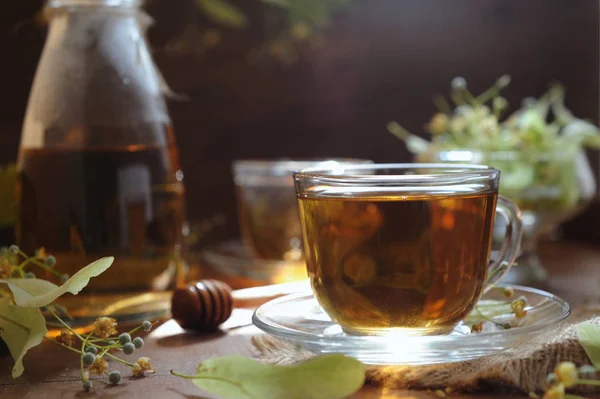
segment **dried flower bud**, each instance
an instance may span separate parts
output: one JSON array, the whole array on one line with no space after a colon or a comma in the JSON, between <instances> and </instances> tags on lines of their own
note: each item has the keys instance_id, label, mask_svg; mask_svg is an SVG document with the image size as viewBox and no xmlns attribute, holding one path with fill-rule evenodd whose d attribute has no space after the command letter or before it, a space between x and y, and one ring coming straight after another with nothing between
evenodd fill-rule
<instances>
[{"instance_id":1,"label":"dried flower bud","mask_svg":"<svg viewBox=\"0 0 600 399\"><path fill-rule=\"evenodd\" d=\"M446 398L446 396L447 396L445 392L439 389L435 391L435 396L439 398Z\"/></svg>"},{"instance_id":2,"label":"dried flower bud","mask_svg":"<svg viewBox=\"0 0 600 399\"><path fill-rule=\"evenodd\" d=\"M32 279L36 278L36 275L32 272L28 272L25 274L25 278L28 279Z\"/></svg>"},{"instance_id":3,"label":"dried flower bud","mask_svg":"<svg viewBox=\"0 0 600 399\"><path fill-rule=\"evenodd\" d=\"M139 377L143 376L146 371L154 371L150 359L147 357L140 357L137 361L133 368L133 374L134 376Z\"/></svg>"},{"instance_id":4,"label":"dried flower bud","mask_svg":"<svg viewBox=\"0 0 600 399\"><path fill-rule=\"evenodd\" d=\"M86 346L85 351L87 353L91 353L95 355L97 354L97 348L94 346Z\"/></svg>"},{"instance_id":5,"label":"dried flower bud","mask_svg":"<svg viewBox=\"0 0 600 399\"><path fill-rule=\"evenodd\" d=\"M8 252L13 255L14 255L18 254L19 250L19 248L18 246L13 244L9 247Z\"/></svg>"},{"instance_id":6,"label":"dried flower bud","mask_svg":"<svg viewBox=\"0 0 600 399\"><path fill-rule=\"evenodd\" d=\"M510 287L505 287L503 290L503 295L508 298L511 298L514 294L514 289Z\"/></svg>"},{"instance_id":7,"label":"dried flower bud","mask_svg":"<svg viewBox=\"0 0 600 399\"><path fill-rule=\"evenodd\" d=\"M151 331L152 327L152 323L149 321L147 320L142 323L142 329L146 332L147 332Z\"/></svg>"},{"instance_id":8,"label":"dried flower bud","mask_svg":"<svg viewBox=\"0 0 600 399\"><path fill-rule=\"evenodd\" d=\"M69 274L65 274L67 273L60 275L60 283L61 285L66 283L70 277Z\"/></svg>"},{"instance_id":9,"label":"dried flower bud","mask_svg":"<svg viewBox=\"0 0 600 399\"><path fill-rule=\"evenodd\" d=\"M123 351L126 355L130 355L134 353L136 348L135 347L133 343L130 342L123 345Z\"/></svg>"},{"instance_id":10,"label":"dried flower bud","mask_svg":"<svg viewBox=\"0 0 600 399\"><path fill-rule=\"evenodd\" d=\"M144 346L144 342L142 338L141 337L137 337L133 339L132 343L135 347L136 349L140 349Z\"/></svg>"},{"instance_id":11,"label":"dried flower bud","mask_svg":"<svg viewBox=\"0 0 600 399\"><path fill-rule=\"evenodd\" d=\"M92 353L91 353L87 352L89 353L84 353L82 356L82 363L87 366L92 365L96 360L96 356Z\"/></svg>"},{"instance_id":12,"label":"dried flower bud","mask_svg":"<svg viewBox=\"0 0 600 399\"><path fill-rule=\"evenodd\" d=\"M100 317L95 320L94 325L94 335L100 338L105 339L113 335L118 334L116 329L117 325L117 321L113 318L107 317Z\"/></svg>"},{"instance_id":13,"label":"dried flower bud","mask_svg":"<svg viewBox=\"0 0 600 399\"><path fill-rule=\"evenodd\" d=\"M124 345L131 342L131 335L128 333L121 333L123 334L119 335L119 342L123 345Z\"/></svg>"},{"instance_id":14,"label":"dried flower bud","mask_svg":"<svg viewBox=\"0 0 600 399\"><path fill-rule=\"evenodd\" d=\"M565 388L563 384L553 385L549 390L546 391L544 395L544 399L564 399L565 395Z\"/></svg>"},{"instance_id":15,"label":"dried flower bud","mask_svg":"<svg viewBox=\"0 0 600 399\"><path fill-rule=\"evenodd\" d=\"M103 359L99 357L95 357L95 359L94 363L90 366L89 365L88 371L95 374L102 375L106 373L108 369L108 365L106 361Z\"/></svg>"},{"instance_id":16,"label":"dried flower bud","mask_svg":"<svg viewBox=\"0 0 600 399\"><path fill-rule=\"evenodd\" d=\"M597 371L595 367L590 365L584 365L579 368L579 375L582 377L591 377L595 375Z\"/></svg>"},{"instance_id":17,"label":"dried flower bud","mask_svg":"<svg viewBox=\"0 0 600 399\"><path fill-rule=\"evenodd\" d=\"M445 133L448 129L449 124L449 120L447 115L442 113L436 113L433 117L428 125L428 129L431 134L436 135L440 135Z\"/></svg>"},{"instance_id":18,"label":"dried flower bud","mask_svg":"<svg viewBox=\"0 0 600 399\"><path fill-rule=\"evenodd\" d=\"M54 256L50 255L45 258L44 263L49 267L53 267L56 263L56 259Z\"/></svg>"},{"instance_id":19,"label":"dried flower bud","mask_svg":"<svg viewBox=\"0 0 600 399\"><path fill-rule=\"evenodd\" d=\"M504 88L510 84L511 80L511 79L510 75L502 75L497 81L496 83L499 88Z\"/></svg>"},{"instance_id":20,"label":"dried flower bud","mask_svg":"<svg viewBox=\"0 0 600 399\"><path fill-rule=\"evenodd\" d=\"M462 90L466 89L467 85L466 80L462 77L456 77L451 81L451 85L452 89L457 90Z\"/></svg>"},{"instance_id":21,"label":"dried flower bud","mask_svg":"<svg viewBox=\"0 0 600 399\"><path fill-rule=\"evenodd\" d=\"M481 322L474 324L471 327L471 332L473 333L477 333L481 332L483 327L483 323Z\"/></svg>"},{"instance_id":22,"label":"dried flower bud","mask_svg":"<svg viewBox=\"0 0 600 399\"><path fill-rule=\"evenodd\" d=\"M84 390L89 391L93 386L92 382L88 380L88 381L83 382L83 384L82 385Z\"/></svg>"},{"instance_id":23,"label":"dried flower bud","mask_svg":"<svg viewBox=\"0 0 600 399\"><path fill-rule=\"evenodd\" d=\"M75 338L73 334L68 330L62 330L58 336L56 337L56 341L61 344L70 347L73 345Z\"/></svg>"},{"instance_id":24,"label":"dried flower bud","mask_svg":"<svg viewBox=\"0 0 600 399\"><path fill-rule=\"evenodd\" d=\"M119 384L122 378L122 376L120 372L118 371L111 371L109 375L109 382L114 385L115 385Z\"/></svg>"},{"instance_id":25,"label":"dried flower bud","mask_svg":"<svg viewBox=\"0 0 600 399\"><path fill-rule=\"evenodd\" d=\"M563 384L565 388L569 388L575 385L577 381L578 377L578 372L577 368L574 363L570 362L561 362L555 369L555 373L557 377L559 382Z\"/></svg>"},{"instance_id":26,"label":"dried flower bud","mask_svg":"<svg viewBox=\"0 0 600 399\"><path fill-rule=\"evenodd\" d=\"M0 278L8 278L12 277L13 270L13 266L9 264L7 260L6 259L1 263L0 264Z\"/></svg>"},{"instance_id":27,"label":"dried flower bud","mask_svg":"<svg viewBox=\"0 0 600 399\"><path fill-rule=\"evenodd\" d=\"M514 312L517 319L521 319L525 317L527 315L527 311L523 309L516 309L515 312Z\"/></svg>"}]
</instances>

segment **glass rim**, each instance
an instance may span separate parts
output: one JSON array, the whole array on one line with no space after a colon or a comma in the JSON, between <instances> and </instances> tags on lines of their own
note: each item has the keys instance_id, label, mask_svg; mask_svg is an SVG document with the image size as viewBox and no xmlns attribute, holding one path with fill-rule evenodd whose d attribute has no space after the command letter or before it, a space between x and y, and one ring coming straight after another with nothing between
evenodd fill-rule
<instances>
[{"instance_id":1,"label":"glass rim","mask_svg":"<svg viewBox=\"0 0 600 399\"><path fill-rule=\"evenodd\" d=\"M49 10L59 10L65 8L100 8L102 7L116 9L135 9L141 6L142 0L49 0L46 5L45 8Z\"/></svg>"},{"instance_id":2,"label":"glass rim","mask_svg":"<svg viewBox=\"0 0 600 399\"><path fill-rule=\"evenodd\" d=\"M316 157L314 158L284 158L262 159L240 159L232 161L232 168L235 173L267 173L275 171L281 173L285 172L290 173L313 167L327 168L330 164L332 166L341 164L346 165L361 164L375 164L371 160L360 158L326 157Z\"/></svg>"},{"instance_id":3,"label":"glass rim","mask_svg":"<svg viewBox=\"0 0 600 399\"><path fill-rule=\"evenodd\" d=\"M344 165L343 171L337 174L335 169L329 168L309 167L293 173L294 180L299 181L307 179L314 179L320 182L336 184L366 184L371 185L380 183L385 184L396 183L401 184L405 183L414 184L424 183L428 184L445 183L461 183L467 180L494 179L500 177L500 170L486 165L447 163L372 163L374 164L355 165L357 164ZM414 175L398 174L375 175L351 174L345 173L355 171L386 170L384 169L397 170L442 169L445 173L430 173Z\"/></svg>"}]
</instances>

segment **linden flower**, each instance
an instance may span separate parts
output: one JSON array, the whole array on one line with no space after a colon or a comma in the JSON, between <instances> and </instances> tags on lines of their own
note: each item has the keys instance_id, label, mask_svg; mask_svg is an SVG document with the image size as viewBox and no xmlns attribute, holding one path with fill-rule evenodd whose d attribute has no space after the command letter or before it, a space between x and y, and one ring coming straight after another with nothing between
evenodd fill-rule
<instances>
[{"instance_id":1,"label":"linden flower","mask_svg":"<svg viewBox=\"0 0 600 399\"><path fill-rule=\"evenodd\" d=\"M543 398L546 399L564 399L565 397L565 388L563 384L559 384L552 387L547 391L545 393Z\"/></svg>"},{"instance_id":2,"label":"linden flower","mask_svg":"<svg viewBox=\"0 0 600 399\"><path fill-rule=\"evenodd\" d=\"M38 258L46 258L47 255L44 247L41 247L35 251L35 256Z\"/></svg>"},{"instance_id":3,"label":"linden flower","mask_svg":"<svg viewBox=\"0 0 600 399\"><path fill-rule=\"evenodd\" d=\"M4 262L0 263L0 278L9 278L12 276L13 270L13 266L9 264L7 260L5 258Z\"/></svg>"},{"instance_id":4,"label":"linden flower","mask_svg":"<svg viewBox=\"0 0 600 399\"><path fill-rule=\"evenodd\" d=\"M156 371L155 370L152 366L150 359L147 357L140 357L135 364L133 368L133 375L136 377L142 377L146 371L152 372Z\"/></svg>"},{"instance_id":5,"label":"linden flower","mask_svg":"<svg viewBox=\"0 0 600 399\"><path fill-rule=\"evenodd\" d=\"M106 361L100 357L96 357L96 359L93 364L89 366L88 371L95 374L102 375L106 373L108 369L108 365Z\"/></svg>"},{"instance_id":6,"label":"linden flower","mask_svg":"<svg viewBox=\"0 0 600 399\"><path fill-rule=\"evenodd\" d=\"M428 126L431 133L435 135L440 135L444 133L448 130L449 120L447 115L442 113L436 113L431 120Z\"/></svg>"},{"instance_id":7,"label":"linden flower","mask_svg":"<svg viewBox=\"0 0 600 399\"><path fill-rule=\"evenodd\" d=\"M483 327L483 323L481 322L474 324L471 327L471 332L474 333L478 333L482 331Z\"/></svg>"},{"instance_id":8,"label":"linden flower","mask_svg":"<svg viewBox=\"0 0 600 399\"><path fill-rule=\"evenodd\" d=\"M578 372L577 368L574 363L570 362L561 362L555 369L555 373L558 379L562 385L567 388L571 387L575 385L578 379Z\"/></svg>"},{"instance_id":9,"label":"linden flower","mask_svg":"<svg viewBox=\"0 0 600 399\"><path fill-rule=\"evenodd\" d=\"M94 325L94 333L97 337L105 339L109 337L118 334L116 329L117 325L117 321L113 318L107 317L100 317L95 320Z\"/></svg>"},{"instance_id":10,"label":"linden flower","mask_svg":"<svg viewBox=\"0 0 600 399\"><path fill-rule=\"evenodd\" d=\"M527 312L525 309L524 309L527 303L525 298L519 298L511 303L511 308L517 318L517 319L521 319L526 316Z\"/></svg>"},{"instance_id":11,"label":"linden flower","mask_svg":"<svg viewBox=\"0 0 600 399\"><path fill-rule=\"evenodd\" d=\"M56 337L56 341L66 346L72 347L71 346L73 345L75 338L73 334L70 331L66 330L62 330L58 336Z\"/></svg>"}]
</instances>

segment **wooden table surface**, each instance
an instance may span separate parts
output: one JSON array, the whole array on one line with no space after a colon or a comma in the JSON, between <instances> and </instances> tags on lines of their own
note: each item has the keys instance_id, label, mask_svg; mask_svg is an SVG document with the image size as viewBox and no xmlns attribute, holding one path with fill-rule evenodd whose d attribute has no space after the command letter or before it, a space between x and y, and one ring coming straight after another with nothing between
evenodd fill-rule
<instances>
[{"instance_id":1,"label":"wooden table surface","mask_svg":"<svg viewBox=\"0 0 600 399\"><path fill-rule=\"evenodd\" d=\"M233 316L223 327L226 332L209 335L185 334L173 320L163 323L145 337L145 347L139 351L141 356L150 356L158 372L143 379L133 380L125 378L119 386L111 386L104 383L105 379L95 382L95 389L89 393L81 390L78 355L45 342L25 356L25 374L14 381L11 376L12 357L0 357L0 398L99 398L173 398L200 399L213 397L197 389L190 381L174 377L169 374L170 369L192 374L197 364L205 358L235 354L250 354L250 336L260 333L254 326L242 326L250 321L251 309L236 309ZM542 260L550 272L550 278L546 288L568 300L574 306L591 306L595 303L600 305L600 248L571 243L549 243L542 246ZM434 394L422 391L384 390L376 387L366 386L351 398L412 399L436 398ZM519 396L514 394L506 395L483 392L475 395L451 394L450 398L505 399ZM123 375L128 376L129 372L123 367Z\"/></svg>"}]
</instances>

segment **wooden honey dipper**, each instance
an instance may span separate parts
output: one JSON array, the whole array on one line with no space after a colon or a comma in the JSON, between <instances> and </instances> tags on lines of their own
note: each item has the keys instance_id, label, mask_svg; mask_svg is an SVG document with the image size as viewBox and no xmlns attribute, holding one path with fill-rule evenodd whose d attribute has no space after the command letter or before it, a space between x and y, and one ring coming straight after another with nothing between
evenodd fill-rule
<instances>
[{"instance_id":1,"label":"wooden honey dipper","mask_svg":"<svg viewBox=\"0 0 600 399\"><path fill-rule=\"evenodd\" d=\"M233 309L233 299L231 294L232 290L230 286L223 282L216 280L199 280L178 288L174 291L171 304L171 310L172 316L182 328L203 331L207 331L215 329L229 318Z\"/></svg>"},{"instance_id":2,"label":"wooden honey dipper","mask_svg":"<svg viewBox=\"0 0 600 399\"><path fill-rule=\"evenodd\" d=\"M229 285L221 281L215 280L201 280L188 283L175 289L171 302L171 310L172 316L182 328L200 331L210 331L214 330L231 316L234 307L241 308L253 308L267 301L299 290L308 286L306 282L297 282L280 284L262 287L255 287L233 291Z\"/></svg>"}]
</instances>

